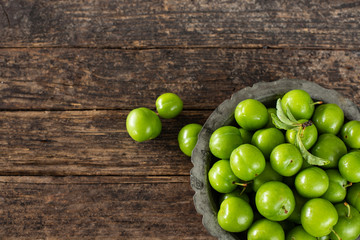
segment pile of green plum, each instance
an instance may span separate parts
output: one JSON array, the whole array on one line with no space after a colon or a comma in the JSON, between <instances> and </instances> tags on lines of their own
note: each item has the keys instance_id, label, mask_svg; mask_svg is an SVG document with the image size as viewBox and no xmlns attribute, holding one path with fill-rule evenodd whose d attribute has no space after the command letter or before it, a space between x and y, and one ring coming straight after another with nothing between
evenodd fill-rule
<instances>
[{"instance_id":1,"label":"pile of green plum","mask_svg":"<svg viewBox=\"0 0 360 240\"><path fill-rule=\"evenodd\" d=\"M217 192L219 208L217 216L218 223L224 230L235 233L242 232L249 239L287 239L291 240L324 239L356 240L360 233L360 121L345 119L343 111L338 105L330 103L315 102L305 90L295 89L286 93L277 101L275 106L269 107L254 99L246 99L237 104L234 114L236 123L216 129L212 134L209 141L210 151L215 159L208 172L208 179L211 187Z\"/></svg>"}]
</instances>

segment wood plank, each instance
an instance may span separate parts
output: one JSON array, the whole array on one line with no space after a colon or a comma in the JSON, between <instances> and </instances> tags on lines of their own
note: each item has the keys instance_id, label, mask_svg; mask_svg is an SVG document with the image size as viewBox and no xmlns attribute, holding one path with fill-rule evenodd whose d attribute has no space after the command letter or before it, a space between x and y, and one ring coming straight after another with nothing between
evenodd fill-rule
<instances>
[{"instance_id":1,"label":"wood plank","mask_svg":"<svg viewBox=\"0 0 360 240\"><path fill-rule=\"evenodd\" d=\"M138 107L145 107L154 108L156 98L163 92L175 92L184 100L184 109L205 109L212 110L236 91L260 81L272 81L283 77L304 79L318 83L324 87L336 89L360 105L360 51L352 51L277 50L269 49L163 49L141 50L92 49L0 49L0 110L51 110L84 109L122 109L128 110Z\"/></svg>"},{"instance_id":2,"label":"wood plank","mask_svg":"<svg viewBox=\"0 0 360 240\"><path fill-rule=\"evenodd\" d=\"M192 167L190 159L181 152L178 146L177 137L179 131L185 124L196 123L203 124L211 111L184 111L176 119L162 120L163 126L161 135L156 139L142 143L138 143L131 139L126 131L125 124L128 111L52 111L48 112L38 111L17 112L0 112L0 175L51 175L55 176L82 175L138 175L142 176L155 175L161 176L172 175L178 175L189 176L189 172Z\"/></svg>"},{"instance_id":3,"label":"wood plank","mask_svg":"<svg viewBox=\"0 0 360 240\"><path fill-rule=\"evenodd\" d=\"M206 231L201 222L201 216L196 213L192 200L193 192L190 187L188 177L164 178L159 181L158 177L150 178L143 182L129 182L129 178L114 177L6 177L0 176L0 219L1 223L0 234L0 239L135 239L213 239Z\"/></svg>"},{"instance_id":4,"label":"wood plank","mask_svg":"<svg viewBox=\"0 0 360 240\"><path fill-rule=\"evenodd\" d=\"M0 47L52 47L67 46L127 48L186 47L221 47L254 48L267 46L277 48L350 49L359 51L360 25L360 3L355 0L344 1L340 0L328 1L315 0L307 1L270 1L264 0L250 1L216 1L168 0L146 1L115 0L103 1L41 0L37 1L29 0L4 0L3 4L6 15L0 8Z\"/></svg>"}]
</instances>

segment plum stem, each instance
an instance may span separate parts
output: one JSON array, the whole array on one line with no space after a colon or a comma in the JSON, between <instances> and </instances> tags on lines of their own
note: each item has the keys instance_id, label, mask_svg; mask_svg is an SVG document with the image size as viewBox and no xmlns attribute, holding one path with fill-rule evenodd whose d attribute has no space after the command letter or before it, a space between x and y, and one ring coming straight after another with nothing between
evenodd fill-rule
<instances>
[{"instance_id":1,"label":"plum stem","mask_svg":"<svg viewBox=\"0 0 360 240\"><path fill-rule=\"evenodd\" d=\"M338 240L342 240L342 238L338 235L334 229L331 229L331 230L337 238Z\"/></svg>"},{"instance_id":2,"label":"plum stem","mask_svg":"<svg viewBox=\"0 0 360 240\"><path fill-rule=\"evenodd\" d=\"M343 185L344 189L345 188L352 186L352 182L347 183L349 184Z\"/></svg>"},{"instance_id":3,"label":"plum stem","mask_svg":"<svg viewBox=\"0 0 360 240\"><path fill-rule=\"evenodd\" d=\"M344 204L347 208L348 209L347 218L350 218L351 216L351 210L350 205L346 202L344 202Z\"/></svg>"},{"instance_id":4,"label":"plum stem","mask_svg":"<svg viewBox=\"0 0 360 240\"><path fill-rule=\"evenodd\" d=\"M323 104L323 101L316 101L318 102L313 102L312 105L318 105Z\"/></svg>"}]
</instances>

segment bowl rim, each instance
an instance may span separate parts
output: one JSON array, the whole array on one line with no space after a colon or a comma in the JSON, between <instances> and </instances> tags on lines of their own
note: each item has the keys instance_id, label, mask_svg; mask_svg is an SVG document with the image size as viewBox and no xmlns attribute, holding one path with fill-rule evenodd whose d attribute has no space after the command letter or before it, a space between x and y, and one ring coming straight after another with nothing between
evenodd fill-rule
<instances>
[{"instance_id":1,"label":"bowl rim","mask_svg":"<svg viewBox=\"0 0 360 240\"><path fill-rule=\"evenodd\" d=\"M346 98L334 89L328 89L323 87L316 83L307 80L282 78L278 80L270 82L262 82L256 83L251 87L246 87L232 94L231 98L224 101L211 113L202 128L198 136L198 140L192 152L191 160L193 167L190 171L190 184L194 192L193 200L197 213L202 215L202 222L204 226L211 235L222 240L235 240L239 238L235 235L222 229L217 222L217 214L216 207L211 199L211 188L208 180L207 173L209 169L211 155L208 144L211 134L218 128L234 121L234 112L237 105L240 101L250 98L258 100L262 102L274 101L288 91L294 89L301 89L307 91L313 99L324 101L326 103L336 103L344 112L345 119L354 120L360 120L360 108L350 100Z\"/></svg>"}]
</instances>

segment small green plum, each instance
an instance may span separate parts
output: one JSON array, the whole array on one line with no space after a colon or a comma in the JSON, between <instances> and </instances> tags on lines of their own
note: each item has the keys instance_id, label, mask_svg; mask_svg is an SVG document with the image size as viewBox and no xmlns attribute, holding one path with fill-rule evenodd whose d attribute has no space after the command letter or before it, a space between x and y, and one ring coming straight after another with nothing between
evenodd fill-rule
<instances>
[{"instance_id":1,"label":"small green plum","mask_svg":"<svg viewBox=\"0 0 360 240\"><path fill-rule=\"evenodd\" d=\"M288 107L292 114L297 120L302 119L311 119L312 116L314 111L314 104L312 99L310 95L305 91L301 89L296 89L289 91L282 97L281 101L282 107L285 112L286 112Z\"/></svg>"},{"instance_id":2,"label":"small green plum","mask_svg":"<svg viewBox=\"0 0 360 240\"><path fill-rule=\"evenodd\" d=\"M198 136L202 128L203 127L199 124L193 123L185 125L179 132L178 137L178 143L181 151L186 155L190 157L198 139Z\"/></svg>"},{"instance_id":3,"label":"small green plum","mask_svg":"<svg viewBox=\"0 0 360 240\"><path fill-rule=\"evenodd\" d=\"M325 133L331 133L335 135L339 132L344 122L344 113L342 109L336 104L329 103L327 104L323 104L317 107L312 118L312 120L320 134Z\"/></svg>"},{"instance_id":4,"label":"small green plum","mask_svg":"<svg viewBox=\"0 0 360 240\"><path fill-rule=\"evenodd\" d=\"M332 203L325 199L319 198L312 198L305 203L301 211L301 221L302 225L306 232L315 237L320 237L328 235L332 230L333 226L337 223L338 219L338 214L335 207Z\"/></svg>"},{"instance_id":5,"label":"small green plum","mask_svg":"<svg viewBox=\"0 0 360 240\"><path fill-rule=\"evenodd\" d=\"M351 148L355 149L359 149L360 147L360 121L354 120L353 120L344 124L340 132L341 137L345 144Z\"/></svg>"},{"instance_id":6,"label":"small green plum","mask_svg":"<svg viewBox=\"0 0 360 240\"><path fill-rule=\"evenodd\" d=\"M281 175L287 177L295 175L301 168L303 163L303 158L300 151L295 145L288 143L284 143L275 147L272 151L270 157L270 162L273 169Z\"/></svg>"},{"instance_id":7,"label":"small green plum","mask_svg":"<svg viewBox=\"0 0 360 240\"><path fill-rule=\"evenodd\" d=\"M160 117L167 119L174 118L180 114L183 108L183 102L178 95L177 95L173 93L164 93L157 98L156 103L156 109Z\"/></svg>"},{"instance_id":8,"label":"small green plum","mask_svg":"<svg viewBox=\"0 0 360 240\"><path fill-rule=\"evenodd\" d=\"M330 201L330 202L335 203L340 202L344 200L346 196L346 189L349 185L350 186L345 178L341 175L337 169L327 169L326 172L328 176L329 180L329 186L326 192L321 197Z\"/></svg>"},{"instance_id":9,"label":"small green plum","mask_svg":"<svg viewBox=\"0 0 360 240\"><path fill-rule=\"evenodd\" d=\"M230 167L230 163L229 160L220 160L216 162L215 162L213 166L209 169L208 176L210 184L215 190L221 193L228 193L233 191L238 186L234 183L239 182L239 179L235 176Z\"/></svg>"},{"instance_id":10,"label":"small green plum","mask_svg":"<svg viewBox=\"0 0 360 240\"><path fill-rule=\"evenodd\" d=\"M272 221L263 218L263 219L258 220L252 224L252 225L249 229L247 235L247 239L250 240L260 240L264 239L277 240L285 240L285 234L283 229L281 225L277 222Z\"/></svg>"},{"instance_id":11,"label":"small green plum","mask_svg":"<svg viewBox=\"0 0 360 240\"><path fill-rule=\"evenodd\" d=\"M240 198L235 197L231 197L226 199L221 203L220 208L218 212L217 219L220 226L225 230L231 232L241 232L247 230L251 225L253 221L254 215L253 211L249 203L244 200Z\"/></svg>"},{"instance_id":12,"label":"small green plum","mask_svg":"<svg viewBox=\"0 0 360 240\"><path fill-rule=\"evenodd\" d=\"M338 239L338 237L334 234L336 233L341 239L342 240L355 240L360 234L360 215L358 211L353 207L347 203L339 203L335 205L339 218L337 223L333 228L334 232L330 233L330 239Z\"/></svg>"},{"instance_id":13,"label":"small green plum","mask_svg":"<svg viewBox=\"0 0 360 240\"><path fill-rule=\"evenodd\" d=\"M261 128L265 126L268 122L268 113L267 109L264 104L254 99L247 99L242 101L236 106L235 113L235 119L241 128L243 128L246 130L253 131Z\"/></svg>"},{"instance_id":14,"label":"small green plum","mask_svg":"<svg viewBox=\"0 0 360 240\"><path fill-rule=\"evenodd\" d=\"M353 183L357 183L360 182L360 152L358 151L355 151L348 153L340 158L338 165L339 170L341 175L348 181Z\"/></svg>"},{"instance_id":15,"label":"small green plum","mask_svg":"<svg viewBox=\"0 0 360 240\"><path fill-rule=\"evenodd\" d=\"M261 129L256 131L253 135L252 139L251 144L259 148L264 155L266 159L269 159L271 152L276 146L281 144L285 142L285 138L284 135L279 129L275 128L268 128L264 129Z\"/></svg>"},{"instance_id":16,"label":"small green plum","mask_svg":"<svg viewBox=\"0 0 360 240\"><path fill-rule=\"evenodd\" d=\"M266 218L273 221L282 221L286 219L291 215L295 208L295 199L292 190L285 184L281 182L277 181L272 181L262 184L256 193L255 197L255 201L256 207L260 214Z\"/></svg>"},{"instance_id":17,"label":"small green plum","mask_svg":"<svg viewBox=\"0 0 360 240\"><path fill-rule=\"evenodd\" d=\"M329 180L328 176L324 170L318 167L313 166L315 167L310 167L302 170L296 175L295 182L295 187L298 193L302 196L308 198L314 198L322 196L327 190L329 186Z\"/></svg>"},{"instance_id":18,"label":"small green plum","mask_svg":"<svg viewBox=\"0 0 360 240\"><path fill-rule=\"evenodd\" d=\"M360 183L355 183L357 184L354 184L350 187L347 190L346 200L360 212Z\"/></svg>"},{"instance_id":19,"label":"small green plum","mask_svg":"<svg viewBox=\"0 0 360 240\"><path fill-rule=\"evenodd\" d=\"M160 134L162 127L161 121L160 120L156 113L149 109L144 107L140 107L142 108L137 108L132 110L128 115L126 119L126 128L129 135L136 141L141 142L152 139L156 138Z\"/></svg>"},{"instance_id":20,"label":"small green plum","mask_svg":"<svg viewBox=\"0 0 360 240\"><path fill-rule=\"evenodd\" d=\"M330 161L330 163L326 165L322 166L325 168L334 168L338 167L338 162L341 157L347 153L347 149L345 144L344 143L340 138L333 134L327 133L325 133L320 135L317 141L311 150L311 153L316 156Z\"/></svg>"},{"instance_id":21,"label":"small green plum","mask_svg":"<svg viewBox=\"0 0 360 240\"><path fill-rule=\"evenodd\" d=\"M250 144L243 144L238 147L231 153L230 160L230 165L232 170L236 176L240 179L244 181L249 181L253 179L261 174L265 168L266 162L265 164L265 159L261 151L256 147Z\"/></svg>"},{"instance_id":22,"label":"small green plum","mask_svg":"<svg viewBox=\"0 0 360 240\"><path fill-rule=\"evenodd\" d=\"M209 142L209 147L212 154L216 157L222 159L230 159L230 156L233 150L242 144L243 142L239 129L233 126L223 126L214 131L211 136Z\"/></svg>"}]
</instances>

